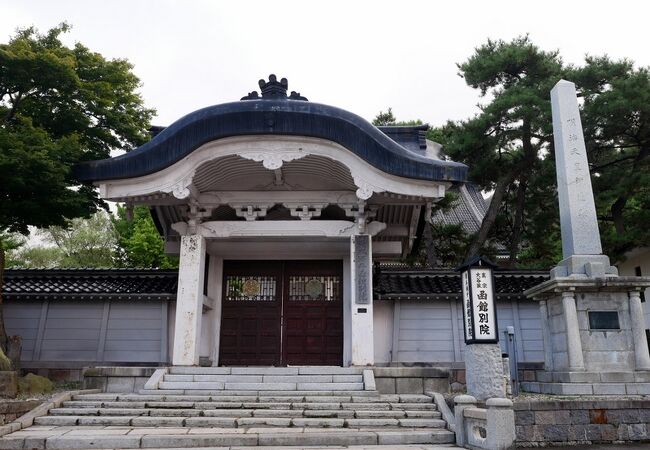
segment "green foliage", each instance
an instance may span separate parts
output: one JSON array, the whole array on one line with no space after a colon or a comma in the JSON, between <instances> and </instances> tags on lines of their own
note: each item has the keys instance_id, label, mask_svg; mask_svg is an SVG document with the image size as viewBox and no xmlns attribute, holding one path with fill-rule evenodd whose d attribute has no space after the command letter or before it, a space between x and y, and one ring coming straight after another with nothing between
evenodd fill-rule
<instances>
[{"instance_id":1,"label":"green foliage","mask_svg":"<svg viewBox=\"0 0 650 450\"><path fill-rule=\"evenodd\" d=\"M61 43L59 35L69 30L69 25L62 24L41 35L33 28L22 29L6 44L0 44L0 160L0 229L27 234L29 224L41 228L52 226L66 226L68 219L80 216L88 217L102 203L93 186L80 186L74 179L70 169L76 162L108 157L111 149L128 150L146 141L152 110L144 108L140 95L136 93L140 80L131 72L132 66L125 60L108 60L79 44L70 49Z\"/></svg>"},{"instance_id":2,"label":"green foliage","mask_svg":"<svg viewBox=\"0 0 650 450\"><path fill-rule=\"evenodd\" d=\"M469 238L468 234L461 224L440 224L435 222L430 225L432 229L433 245L435 249L436 261L435 266L450 268L455 268L461 265L466 250L469 242Z\"/></svg>"},{"instance_id":3,"label":"green foliage","mask_svg":"<svg viewBox=\"0 0 650 450\"><path fill-rule=\"evenodd\" d=\"M41 35L33 28L20 29L6 44L0 45L0 233L7 231L27 234L29 225L41 228L54 226L65 227L74 217L88 217L103 204L93 186L79 184L73 177L72 166L80 161L107 158L113 149L128 150L145 142L153 111L144 107L141 97L136 91L140 84L128 61L119 59L108 60L78 43L72 49L63 45L58 36L70 30L68 24L62 24ZM2 289L6 245L0 237L0 293ZM5 347L7 339L0 307L0 347Z\"/></svg>"},{"instance_id":4,"label":"green foliage","mask_svg":"<svg viewBox=\"0 0 650 450\"><path fill-rule=\"evenodd\" d=\"M481 229L467 253L485 252L485 243L491 239L509 247L511 265L516 262L523 267L550 267L562 258L559 227L559 217L555 187L555 168L549 95L550 89L561 77L575 82L583 101L581 112L604 251L616 260L633 248L650 245L650 169L650 71L646 68L637 69L629 60L614 61L607 57L587 57L583 67L564 66L557 52L543 52L525 36L508 42L490 40L459 66L461 77L490 101L480 107L480 113L467 121L447 123L443 128L430 130L429 137L443 144L446 155L470 166L470 179L484 190L494 192L492 202Z\"/></svg>"},{"instance_id":5,"label":"green foliage","mask_svg":"<svg viewBox=\"0 0 650 450\"><path fill-rule=\"evenodd\" d=\"M104 211L99 211L87 219L78 218L73 219L67 223L67 227L60 227L54 226L42 231L48 241L55 244L61 253L61 257L58 267L114 267L113 255L117 242L117 236L109 214Z\"/></svg>"},{"instance_id":6,"label":"green foliage","mask_svg":"<svg viewBox=\"0 0 650 450\"><path fill-rule=\"evenodd\" d=\"M32 268L127 267L144 267L175 268L178 263L178 259L164 254L164 243L153 222L148 208L140 206L134 209L133 219L128 220L125 207L119 207L117 218L102 210L87 219L77 218L69 221L66 228L60 227L52 227L37 232L52 246L21 247L9 253L8 266Z\"/></svg>"},{"instance_id":7,"label":"green foliage","mask_svg":"<svg viewBox=\"0 0 650 450\"><path fill-rule=\"evenodd\" d=\"M467 250L466 257L490 251L490 241L502 242L510 251L513 264L523 240L530 238L526 233L531 223L537 223L539 214L547 213L531 205L532 191L541 190L546 194L552 193L545 170L551 153L551 121L549 91L562 75L562 63L557 52L543 52L525 36L509 42L491 40L479 47L467 61L459 65L460 74L471 87L479 90L482 96L491 100L480 107L480 112L473 118L460 122L450 122L440 129L432 130L430 135L443 145L445 153L453 159L467 164L470 168L469 179L483 190L493 192L491 203L481 228ZM538 179L543 172L543 179Z\"/></svg>"},{"instance_id":8,"label":"green foliage","mask_svg":"<svg viewBox=\"0 0 650 450\"><path fill-rule=\"evenodd\" d=\"M118 264L125 267L145 267L174 268L178 267L178 258L167 256L164 252L164 243L155 226L148 208L143 206L138 206L133 209L132 221L127 216L127 209L123 207L118 207L118 216L113 222L119 236Z\"/></svg>"},{"instance_id":9,"label":"green foliage","mask_svg":"<svg viewBox=\"0 0 650 450\"><path fill-rule=\"evenodd\" d=\"M632 62L627 60L614 61L605 57L587 57L585 67L569 67L568 77L576 83L584 101L582 112L583 125L592 175L592 182L596 197L596 203L604 249L615 260L622 259L625 253L633 248L650 245L650 229L647 224L650 217L650 68L635 68Z\"/></svg>"},{"instance_id":10,"label":"green foliage","mask_svg":"<svg viewBox=\"0 0 650 450\"><path fill-rule=\"evenodd\" d=\"M27 394L31 395L38 394L43 394L51 392L54 388L54 383L46 377L36 375L31 372L18 380L18 390L20 394Z\"/></svg>"},{"instance_id":11,"label":"green foliage","mask_svg":"<svg viewBox=\"0 0 650 450\"><path fill-rule=\"evenodd\" d=\"M52 246L36 246L32 247L23 247L13 252L8 253L6 267L39 268L49 269L63 267L63 262L64 256L62 251L58 247Z\"/></svg>"},{"instance_id":12,"label":"green foliage","mask_svg":"<svg viewBox=\"0 0 650 450\"><path fill-rule=\"evenodd\" d=\"M50 245L44 245L28 247L24 246L9 254L8 266L32 268L47 268L114 267L114 253L117 242L117 236L108 212L99 211L87 219L76 218L67 222L65 227L53 226L36 232Z\"/></svg>"},{"instance_id":13,"label":"green foliage","mask_svg":"<svg viewBox=\"0 0 650 450\"><path fill-rule=\"evenodd\" d=\"M419 119L407 121L397 121L397 120L392 111L392 107L391 109L390 106L386 112L380 111L378 115L373 119L372 124L376 126L412 126L423 125L423 122Z\"/></svg>"}]
</instances>

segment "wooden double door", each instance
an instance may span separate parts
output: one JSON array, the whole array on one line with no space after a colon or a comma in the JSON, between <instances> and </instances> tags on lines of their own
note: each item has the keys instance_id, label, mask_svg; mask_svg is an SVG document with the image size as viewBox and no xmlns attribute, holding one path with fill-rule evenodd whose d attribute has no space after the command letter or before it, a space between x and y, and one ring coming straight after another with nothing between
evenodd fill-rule
<instances>
[{"instance_id":1,"label":"wooden double door","mask_svg":"<svg viewBox=\"0 0 650 450\"><path fill-rule=\"evenodd\" d=\"M343 348L343 293L341 261L224 261L224 268L219 364L224 366L245 365L283 366L288 365L341 365Z\"/></svg>"}]
</instances>

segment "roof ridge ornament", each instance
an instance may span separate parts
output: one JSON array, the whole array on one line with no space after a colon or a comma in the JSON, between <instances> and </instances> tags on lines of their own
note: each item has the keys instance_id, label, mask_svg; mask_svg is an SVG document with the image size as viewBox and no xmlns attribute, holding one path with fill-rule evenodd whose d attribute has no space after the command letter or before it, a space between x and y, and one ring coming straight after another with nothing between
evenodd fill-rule
<instances>
[{"instance_id":1,"label":"roof ridge ornament","mask_svg":"<svg viewBox=\"0 0 650 450\"><path fill-rule=\"evenodd\" d=\"M270 99L274 100L279 99L287 99L307 101L306 97L301 96L299 92L293 91L287 97L288 83L287 78L282 78L278 83L276 75L270 73L268 82L261 78L258 83L261 91L261 98L257 91L253 91L240 99L243 100L249 100Z\"/></svg>"}]
</instances>

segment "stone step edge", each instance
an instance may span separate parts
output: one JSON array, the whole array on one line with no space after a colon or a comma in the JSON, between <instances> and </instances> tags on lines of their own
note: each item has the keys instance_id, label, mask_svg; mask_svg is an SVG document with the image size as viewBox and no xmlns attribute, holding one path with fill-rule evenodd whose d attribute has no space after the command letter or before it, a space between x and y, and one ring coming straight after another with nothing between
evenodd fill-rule
<instances>
[{"instance_id":1,"label":"stone step edge","mask_svg":"<svg viewBox=\"0 0 650 450\"><path fill-rule=\"evenodd\" d=\"M0 439L0 448L23 448L27 440L31 447L51 450L76 449L107 449L172 448L222 447L243 446L320 446L381 445L429 444L455 443L455 434L443 429L427 431L362 431L334 432L274 433L253 433L249 434L233 433L229 434L151 435L131 436L127 435L65 436L37 437L4 437Z\"/></svg>"},{"instance_id":2,"label":"stone step edge","mask_svg":"<svg viewBox=\"0 0 650 450\"><path fill-rule=\"evenodd\" d=\"M78 410L71 414L58 411L53 412L46 416L39 417L38 420L47 420L45 417L110 418L128 417L147 418L157 418L163 421L173 418L219 418L224 420L246 418L288 418L331 419L425 419L444 419L440 411L432 410L409 411L403 410L286 410L254 410L246 409L246 414L237 414L238 410L211 410L220 412L213 414L184 414L162 415L152 415L149 409L140 414L133 412L129 414L98 414L94 412L90 414L81 414Z\"/></svg>"},{"instance_id":3,"label":"stone step edge","mask_svg":"<svg viewBox=\"0 0 650 450\"><path fill-rule=\"evenodd\" d=\"M225 389L213 390L177 389L164 389L150 390L142 389L137 392L141 395L158 395L162 396L171 395L214 396L236 396L238 395L247 396L323 396L327 395L334 396L379 396L379 391L359 390L333 391L312 390L314 391L296 390L229 390Z\"/></svg>"},{"instance_id":4,"label":"stone step edge","mask_svg":"<svg viewBox=\"0 0 650 450\"><path fill-rule=\"evenodd\" d=\"M172 374L185 375L189 374L198 375L361 375L365 367L316 366L275 367L200 367L178 366L172 366L161 369L166 369L166 373Z\"/></svg>"},{"instance_id":5,"label":"stone step edge","mask_svg":"<svg viewBox=\"0 0 650 450\"><path fill-rule=\"evenodd\" d=\"M393 426L403 428L419 428L444 429L447 424L444 420L437 418L332 418L297 417L283 418L273 426L274 417L214 417L210 416L198 417L156 416L48 416L36 418L34 423L38 425L53 426L72 426L95 425L145 427L172 426L195 428L214 427L235 428L265 426L272 427L282 426L299 428L304 427L324 427L344 429L348 428ZM326 425L316 425L317 422L331 422ZM300 425L300 423L307 423L312 425Z\"/></svg>"},{"instance_id":6,"label":"stone step edge","mask_svg":"<svg viewBox=\"0 0 650 450\"><path fill-rule=\"evenodd\" d=\"M338 392L334 394L329 392L324 393L319 391L299 392L289 395L285 393L278 395L272 392L241 391L233 395L229 392L227 396L220 391L216 394L171 394L149 393L145 394L127 393L98 393L73 395L73 401L134 402L160 401L181 402L191 402L218 401L224 402L231 401L244 401L239 399L246 398L248 402L256 399L263 403L267 401L278 402L270 399L280 398L285 399L289 398L294 399L298 398L305 399L323 399L327 396L333 399L346 399L344 400L334 400L330 402L357 402L353 399L360 399L363 404L367 399L371 402L402 403L418 403L435 404L434 400L430 395L410 394L380 394L376 392L369 394L361 392L347 393Z\"/></svg>"}]
</instances>

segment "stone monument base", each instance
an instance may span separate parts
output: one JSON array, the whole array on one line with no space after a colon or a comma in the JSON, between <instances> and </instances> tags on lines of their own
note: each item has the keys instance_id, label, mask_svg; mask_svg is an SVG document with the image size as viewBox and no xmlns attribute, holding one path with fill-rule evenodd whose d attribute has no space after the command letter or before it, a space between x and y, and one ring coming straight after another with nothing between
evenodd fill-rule
<instances>
[{"instance_id":1,"label":"stone monument base","mask_svg":"<svg viewBox=\"0 0 650 450\"><path fill-rule=\"evenodd\" d=\"M528 392L558 395L650 395L650 371L594 372L585 371L579 372L539 371L536 374L536 381L521 383L521 390Z\"/></svg>"},{"instance_id":2,"label":"stone monument base","mask_svg":"<svg viewBox=\"0 0 650 450\"><path fill-rule=\"evenodd\" d=\"M539 302L545 353L545 371L537 372L535 381L522 382L521 386L524 391L560 395L650 395L650 355L646 338L644 317L639 291L650 286L650 277L586 277L554 278L529 290L525 294Z\"/></svg>"},{"instance_id":3,"label":"stone monument base","mask_svg":"<svg viewBox=\"0 0 650 450\"><path fill-rule=\"evenodd\" d=\"M502 353L498 344L473 344L465 346L465 351L466 381L468 394L480 401L484 401L491 398L504 398L506 394L506 379L504 378L503 369Z\"/></svg>"}]
</instances>

